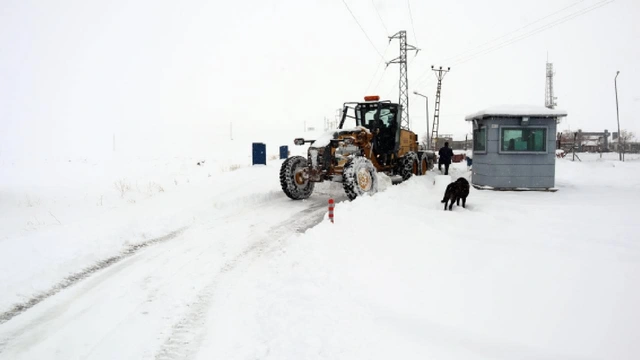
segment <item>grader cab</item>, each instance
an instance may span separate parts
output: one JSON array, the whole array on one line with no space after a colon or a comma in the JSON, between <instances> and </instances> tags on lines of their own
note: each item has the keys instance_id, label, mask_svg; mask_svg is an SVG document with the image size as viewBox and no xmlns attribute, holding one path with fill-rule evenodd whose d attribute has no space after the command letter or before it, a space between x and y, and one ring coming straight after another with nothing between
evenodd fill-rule
<instances>
[{"instance_id":1,"label":"grader cab","mask_svg":"<svg viewBox=\"0 0 640 360\"><path fill-rule=\"evenodd\" d=\"M307 198L312 194L315 182L330 181L341 182L349 199L353 200L358 196L375 193L377 189L377 173L382 172L390 176L399 176L403 181L415 175L422 175L432 168L435 155L431 152L419 150L417 135L410 130L401 128L399 122L402 111L401 105L387 101L380 101L378 96L367 96L364 102L350 102L344 104L341 120L337 129L329 131L316 140L295 139L294 144L299 145L310 143L306 158L299 156L290 157L283 162L280 173L281 186L286 195L292 199L298 200Z\"/></svg>"}]
</instances>

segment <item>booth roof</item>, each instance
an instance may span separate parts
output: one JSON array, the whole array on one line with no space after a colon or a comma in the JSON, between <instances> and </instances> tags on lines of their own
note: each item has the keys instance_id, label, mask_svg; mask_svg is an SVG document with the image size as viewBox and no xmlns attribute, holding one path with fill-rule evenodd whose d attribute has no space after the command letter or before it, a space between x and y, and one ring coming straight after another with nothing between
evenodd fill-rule
<instances>
[{"instance_id":1,"label":"booth roof","mask_svg":"<svg viewBox=\"0 0 640 360\"><path fill-rule=\"evenodd\" d=\"M543 106L529 105L502 105L488 108L466 116L465 120L469 121L489 117L519 117L523 116L536 117L560 117L567 116L567 111L555 109L550 109Z\"/></svg>"}]
</instances>

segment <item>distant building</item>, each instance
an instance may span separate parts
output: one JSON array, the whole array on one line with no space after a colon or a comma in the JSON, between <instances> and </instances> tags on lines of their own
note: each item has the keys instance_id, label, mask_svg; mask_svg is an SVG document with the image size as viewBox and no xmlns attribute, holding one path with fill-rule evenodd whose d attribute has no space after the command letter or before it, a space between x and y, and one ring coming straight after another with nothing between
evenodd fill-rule
<instances>
[{"instance_id":1,"label":"distant building","mask_svg":"<svg viewBox=\"0 0 640 360\"><path fill-rule=\"evenodd\" d=\"M473 138L467 138L467 140L453 140L448 143L450 143L450 147L454 150L465 150L470 149L473 142Z\"/></svg>"},{"instance_id":2,"label":"distant building","mask_svg":"<svg viewBox=\"0 0 640 360\"><path fill-rule=\"evenodd\" d=\"M450 147L452 147L453 140L453 136L449 134L440 134L438 138L431 140L436 142L435 143L435 147L436 151L443 147L445 142L448 142Z\"/></svg>"},{"instance_id":3,"label":"distant building","mask_svg":"<svg viewBox=\"0 0 640 360\"><path fill-rule=\"evenodd\" d=\"M566 132L558 134L557 145L558 148L570 152L573 146L575 146L575 152L606 152L611 151L610 146L611 142L610 138L612 134L605 129L603 132L583 132L580 128L577 132L569 133Z\"/></svg>"},{"instance_id":4,"label":"distant building","mask_svg":"<svg viewBox=\"0 0 640 360\"><path fill-rule=\"evenodd\" d=\"M610 150L618 153L618 148L621 148L622 152L629 153L640 153L640 142L630 141L619 143L618 133L613 131L612 135L612 139L610 143Z\"/></svg>"},{"instance_id":5,"label":"distant building","mask_svg":"<svg viewBox=\"0 0 640 360\"><path fill-rule=\"evenodd\" d=\"M583 132L580 128L577 133L578 149L579 152L604 152L608 151L609 147L609 136L611 135L605 128L604 132Z\"/></svg>"}]
</instances>

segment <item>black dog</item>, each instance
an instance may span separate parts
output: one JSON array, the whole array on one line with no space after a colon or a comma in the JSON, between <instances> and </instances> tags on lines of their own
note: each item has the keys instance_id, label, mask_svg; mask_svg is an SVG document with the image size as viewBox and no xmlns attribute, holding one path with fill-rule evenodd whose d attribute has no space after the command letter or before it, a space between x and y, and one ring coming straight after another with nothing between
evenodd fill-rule
<instances>
[{"instance_id":1,"label":"black dog","mask_svg":"<svg viewBox=\"0 0 640 360\"><path fill-rule=\"evenodd\" d=\"M461 205L460 204L460 199L462 199L462 207L465 208L466 203L466 199L469 193L469 184L466 179L461 177L456 180L456 181L449 184L446 189L443 200L440 202L445 204L444 209L446 212L448 201L451 201L449 205L450 212L455 201L457 206Z\"/></svg>"}]
</instances>

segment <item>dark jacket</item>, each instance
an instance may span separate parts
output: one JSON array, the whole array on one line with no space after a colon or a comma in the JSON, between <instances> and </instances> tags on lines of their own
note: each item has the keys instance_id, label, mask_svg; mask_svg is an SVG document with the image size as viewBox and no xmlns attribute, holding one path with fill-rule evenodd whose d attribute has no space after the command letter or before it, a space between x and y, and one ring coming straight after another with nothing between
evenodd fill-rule
<instances>
[{"instance_id":1,"label":"dark jacket","mask_svg":"<svg viewBox=\"0 0 640 360\"><path fill-rule=\"evenodd\" d=\"M446 147L442 147L439 151L439 163L442 164L451 164L452 158L454 154L451 148L444 146Z\"/></svg>"}]
</instances>

